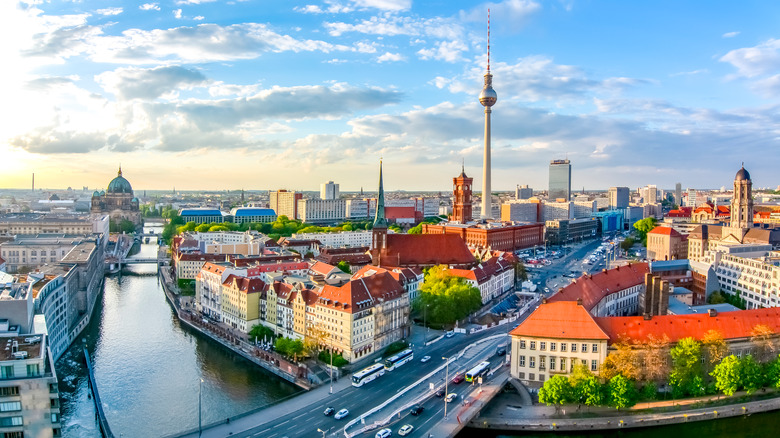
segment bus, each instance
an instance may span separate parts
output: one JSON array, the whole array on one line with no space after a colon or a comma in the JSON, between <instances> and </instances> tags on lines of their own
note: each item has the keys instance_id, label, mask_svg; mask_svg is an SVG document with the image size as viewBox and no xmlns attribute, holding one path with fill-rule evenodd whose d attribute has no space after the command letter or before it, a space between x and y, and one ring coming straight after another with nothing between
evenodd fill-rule
<instances>
[{"instance_id":1,"label":"bus","mask_svg":"<svg viewBox=\"0 0 780 438\"><path fill-rule=\"evenodd\" d=\"M359 387L379 377L384 375L385 371L384 365L380 363L377 363L366 368L356 373L352 377L352 386Z\"/></svg>"},{"instance_id":2,"label":"bus","mask_svg":"<svg viewBox=\"0 0 780 438\"><path fill-rule=\"evenodd\" d=\"M490 370L490 363L486 361L476 366L467 372L465 376L466 381L470 382L474 382L478 377L486 375Z\"/></svg>"},{"instance_id":3,"label":"bus","mask_svg":"<svg viewBox=\"0 0 780 438\"><path fill-rule=\"evenodd\" d=\"M391 371L400 366L408 362L413 360L413 351L410 349L406 349L386 359L384 363L385 370Z\"/></svg>"}]
</instances>

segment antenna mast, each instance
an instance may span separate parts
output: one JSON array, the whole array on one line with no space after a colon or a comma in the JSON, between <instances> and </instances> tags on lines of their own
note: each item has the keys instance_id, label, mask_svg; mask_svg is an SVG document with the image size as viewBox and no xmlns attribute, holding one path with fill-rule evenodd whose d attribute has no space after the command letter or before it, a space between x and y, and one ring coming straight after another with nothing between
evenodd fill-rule
<instances>
[{"instance_id":1,"label":"antenna mast","mask_svg":"<svg viewBox=\"0 0 780 438\"><path fill-rule=\"evenodd\" d=\"M489 73L490 69L490 10L488 7L488 11L487 32L487 70Z\"/></svg>"}]
</instances>

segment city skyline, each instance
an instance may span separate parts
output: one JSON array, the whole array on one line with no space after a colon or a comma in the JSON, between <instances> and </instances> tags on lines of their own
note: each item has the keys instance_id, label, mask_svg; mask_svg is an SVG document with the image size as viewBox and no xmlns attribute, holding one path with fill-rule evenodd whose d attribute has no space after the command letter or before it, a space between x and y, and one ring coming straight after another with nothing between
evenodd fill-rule
<instances>
[{"instance_id":1,"label":"city skyline","mask_svg":"<svg viewBox=\"0 0 780 438\"><path fill-rule=\"evenodd\" d=\"M480 175L484 110L477 100L485 68L487 8L491 9L491 66L502 100L492 122L493 190L508 191L521 183L545 191L549 160L567 158L572 162L572 190L647 185L720 188L743 160L758 187L775 187L777 106L780 39L774 25L780 6L764 2L716 3L705 8L665 1L646 9L640 5L569 1L448 2L434 5L408 0L360 0L292 2L180 0L139 3L88 1L38 4L34 1L2 4L10 69L4 71L5 125L0 131L0 188L27 188L35 171L37 188L104 187L121 163L135 189L313 189L332 179L348 193L373 186L375 163L383 155L390 190L447 190L464 160L468 176Z\"/></svg>"}]
</instances>

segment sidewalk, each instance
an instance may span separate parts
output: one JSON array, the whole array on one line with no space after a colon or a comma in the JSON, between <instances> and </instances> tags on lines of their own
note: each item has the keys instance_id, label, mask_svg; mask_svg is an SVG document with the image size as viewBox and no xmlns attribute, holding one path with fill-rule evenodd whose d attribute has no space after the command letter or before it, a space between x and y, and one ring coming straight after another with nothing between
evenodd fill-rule
<instances>
[{"instance_id":1,"label":"sidewalk","mask_svg":"<svg viewBox=\"0 0 780 438\"><path fill-rule=\"evenodd\" d=\"M331 396L329 384L324 384L307 392L294 394L273 404L256 409L232 418L228 424L223 422L216 424L204 425L201 437L210 437L221 438L241 432L287 414L292 411L317 403L322 403ZM345 377L333 383L333 395L351 386L351 378ZM197 429L175 436L197 438L198 434Z\"/></svg>"}]
</instances>

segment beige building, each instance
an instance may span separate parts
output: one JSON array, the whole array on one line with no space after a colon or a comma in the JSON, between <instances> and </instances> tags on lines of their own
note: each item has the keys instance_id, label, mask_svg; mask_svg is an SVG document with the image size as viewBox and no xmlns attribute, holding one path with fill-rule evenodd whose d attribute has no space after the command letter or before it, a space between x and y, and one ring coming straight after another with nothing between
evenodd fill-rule
<instances>
[{"instance_id":1,"label":"beige building","mask_svg":"<svg viewBox=\"0 0 780 438\"><path fill-rule=\"evenodd\" d=\"M87 215L65 214L19 213L0 214L0 234L20 235L54 234L88 235L93 234L109 234L109 215L100 215L93 217Z\"/></svg>"},{"instance_id":2,"label":"beige building","mask_svg":"<svg viewBox=\"0 0 780 438\"><path fill-rule=\"evenodd\" d=\"M245 333L249 332L253 326L260 323L260 301L266 285L260 278L248 278L230 274L223 283L221 288L220 309L222 322L223 322Z\"/></svg>"},{"instance_id":3,"label":"beige building","mask_svg":"<svg viewBox=\"0 0 780 438\"><path fill-rule=\"evenodd\" d=\"M596 374L606 357L609 337L594 320L580 302L572 301L562 301L553 303L543 303L530 316L511 332L511 350L510 375L527 384L541 385L544 381L555 375L570 375L575 364L581 363Z\"/></svg>"},{"instance_id":4,"label":"beige building","mask_svg":"<svg viewBox=\"0 0 780 438\"><path fill-rule=\"evenodd\" d=\"M27 335L2 338L6 348L0 351L0 436L9 437L31 437L44 438L61 436L60 410L57 378L53 362L48 351L45 335Z\"/></svg>"},{"instance_id":5,"label":"beige building","mask_svg":"<svg viewBox=\"0 0 780 438\"><path fill-rule=\"evenodd\" d=\"M286 216L291 220L298 219L298 200L302 199L303 194L295 191L278 190L276 191L269 191L269 206L276 213L277 217Z\"/></svg>"},{"instance_id":6,"label":"beige building","mask_svg":"<svg viewBox=\"0 0 780 438\"><path fill-rule=\"evenodd\" d=\"M671 227L661 226L657 226L647 234L647 259L651 261L660 260L671 260L686 259L688 255L688 238Z\"/></svg>"}]
</instances>

